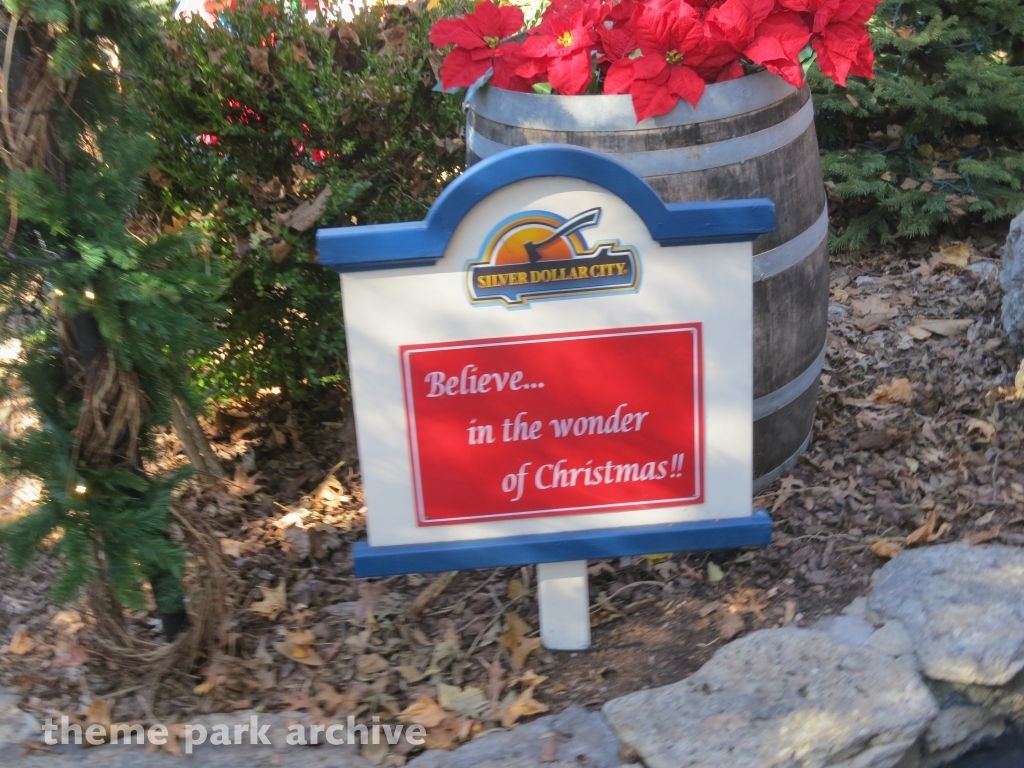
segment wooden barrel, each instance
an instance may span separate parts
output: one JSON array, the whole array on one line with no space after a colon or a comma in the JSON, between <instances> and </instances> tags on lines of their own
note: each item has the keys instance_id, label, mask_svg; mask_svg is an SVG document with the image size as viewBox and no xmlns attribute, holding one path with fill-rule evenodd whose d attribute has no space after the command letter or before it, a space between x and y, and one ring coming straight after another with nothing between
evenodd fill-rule
<instances>
[{"instance_id":1,"label":"wooden barrel","mask_svg":"<svg viewBox=\"0 0 1024 768\"><path fill-rule=\"evenodd\" d=\"M754 492L773 482L809 445L826 336L829 274L827 243L828 214L809 90L794 88L775 75L765 72L708 87L696 110L682 101L671 113L636 124L630 96L552 96L510 92L485 86L470 101L467 122L467 162L471 164L511 147L543 143L573 144L604 152L638 173L668 202L768 197L776 204L777 228L754 241Z\"/></svg>"}]
</instances>

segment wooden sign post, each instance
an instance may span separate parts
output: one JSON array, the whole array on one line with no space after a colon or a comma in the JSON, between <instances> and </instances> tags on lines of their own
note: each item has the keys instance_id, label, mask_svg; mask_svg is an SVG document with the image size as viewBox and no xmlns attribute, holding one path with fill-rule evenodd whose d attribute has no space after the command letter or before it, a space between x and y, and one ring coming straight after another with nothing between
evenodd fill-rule
<instances>
[{"instance_id":1,"label":"wooden sign post","mask_svg":"<svg viewBox=\"0 0 1024 768\"><path fill-rule=\"evenodd\" d=\"M368 542L355 545L357 577L537 564L542 639L549 649L582 649L590 644L587 559L761 545L770 542L771 521L764 511L751 512L752 448L752 240L775 226L773 203L763 199L665 205L643 179L598 152L563 146L542 145L510 150L471 167L441 194L423 222L325 229L318 232L319 261L340 271L360 459L368 510Z\"/></svg>"}]
</instances>

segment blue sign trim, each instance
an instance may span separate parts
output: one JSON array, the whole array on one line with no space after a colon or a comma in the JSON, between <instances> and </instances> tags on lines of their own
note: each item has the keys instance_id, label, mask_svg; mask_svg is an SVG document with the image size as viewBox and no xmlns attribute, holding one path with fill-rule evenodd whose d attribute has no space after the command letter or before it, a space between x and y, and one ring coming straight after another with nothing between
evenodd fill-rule
<instances>
[{"instance_id":1,"label":"blue sign trim","mask_svg":"<svg viewBox=\"0 0 1024 768\"><path fill-rule=\"evenodd\" d=\"M772 522L766 510L755 510L749 517L648 526L520 536L503 538L393 546L372 547L366 542L357 542L353 548L355 575L359 578L470 569L517 566L540 563L599 559L666 552L702 551L767 545L771 542Z\"/></svg>"},{"instance_id":2,"label":"blue sign trim","mask_svg":"<svg viewBox=\"0 0 1024 768\"><path fill-rule=\"evenodd\" d=\"M441 258L457 226L474 206L501 188L526 179L549 177L577 178L605 188L627 203L640 216L655 241L667 246L751 241L775 228L774 204L768 199L736 200L664 204L654 190L640 177L613 159L589 149L562 145L531 145L504 151L473 166L451 183L435 202L424 221L417 222L320 229L316 237L320 263L344 272L431 265Z\"/></svg>"}]
</instances>

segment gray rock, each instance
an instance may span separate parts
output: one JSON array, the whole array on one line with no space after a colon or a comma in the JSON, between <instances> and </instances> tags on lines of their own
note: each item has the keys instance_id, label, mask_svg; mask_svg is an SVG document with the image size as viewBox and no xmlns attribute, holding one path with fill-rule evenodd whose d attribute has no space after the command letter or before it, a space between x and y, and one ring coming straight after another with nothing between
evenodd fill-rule
<instances>
[{"instance_id":1,"label":"gray rock","mask_svg":"<svg viewBox=\"0 0 1024 768\"><path fill-rule=\"evenodd\" d=\"M582 705L575 705L555 715L542 718L508 731L496 731L481 737L450 752L437 750L426 752L408 763L408 768L483 768L495 760L509 760L509 768L532 765L543 756L589 768L615 768L620 765L620 745L613 731L600 713L590 712ZM544 754L545 747L551 738L559 739L557 750Z\"/></svg>"},{"instance_id":2,"label":"gray rock","mask_svg":"<svg viewBox=\"0 0 1024 768\"><path fill-rule=\"evenodd\" d=\"M1011 223L1006 243L1002 251L1002 271L1000 275L1000 282L1004 291L1001 317L1003 328L1011 345L1018 350L1024 350L1024 213L1020 213Z\"/></svg>"},{"instance_id":3,"label":"gray rock","mask_svg":"<svg viewBox=\"0 0 1024 768\"><path fill-rule=\"evenodd\" d=\"M14 694L0 690L0 765L5 765L8 759L12 759L23 751L22 742L36 739L40 733L40 726L37 720L31 715L23 711L18 707L19 697Z\"/></svg>"},{"instance_id":4,"label":"gray rock","mask_svg":"<svg viewBox=\"0 0 1024 768\"><path fill-rule=\"evenodd\" d=\"M968 685L944 683L937 684L933 681L930 686L937 699L943 697L951 701L965 701L980 707L991 714L1012 720L1024 721L1024 673L1020 673L1009 684L1002 686Z\"/></svg>"},{"instance_id":5,"label":"gray rock","mask_svg":"<svg viewBox=\"0 0 1024 768\"><path fill-rule=\"evenodd\" d=\"M893 657L899 657L913 653L913 643L902 622L896 619L887 622L881 627L873 632L866 642L867 645Z\"/></svg>"},{"instance_id":6,"label":"gray rock","mask_svg":"<svg viewBox=\"0 0 1024 768\"><path fill-rule=\"evenodd\" d=\"M840 642L853 645L864 645L874 632L874 626L868 623L864 619L851 615L842 615L835 618L828 631L833 638Z\"/></svg>"},{"instance_id":7,"label":"gray rock","mask_svg":"<svg viewBox=\"0 0 1024 768\"><path fill-rule=\"evenodd\" d=\"M866 597L862 596L858 596L848 605L842 609L841 614L852 616L859 618L866 619L867 607Z\"/></svg>"},{"instance_id":8,"label":"gray rock","mask_svg":"<svg viewBox=\"0 0 1024 768\"><path fill-rule=\"evenodd\" d=\"M925 733L924 744L926 756L924 762L929 768L935 768L946 765L960 756L985 739L997 737L1005 730L1005 720L974 706L953 706L941 711Z\"/></svg>"},{"instance_id":9,"label":"gray rock","mask_svg":"<svg viewBox=\"0 0 1024 768\"><path fill-rule=\"evenodd\" d=\"M788 627L756 632L719 650L709 662L690 678L663 688L640 692L607 702L603 711L625 747L634 751L649 768L836 768L891 768L906 754L939 711L931 694L913 670L875 650L838 643L825 633Z\"/></svg>"},{"instance_id":10,"label":"gray rock","mask_svg":"<svg viewBox=\"0 0 1024 768\"><path fill-rule=\"evenodd\" d=\"M868 601L868 609L887 619L900 619L909 635L924 673L931 678L955 683L1000 686L1010 681L1024 666L1024 548L1001 546L972 547L958 543L909 550L887 563L878 573Z\"/></svg>"}]
</instances>

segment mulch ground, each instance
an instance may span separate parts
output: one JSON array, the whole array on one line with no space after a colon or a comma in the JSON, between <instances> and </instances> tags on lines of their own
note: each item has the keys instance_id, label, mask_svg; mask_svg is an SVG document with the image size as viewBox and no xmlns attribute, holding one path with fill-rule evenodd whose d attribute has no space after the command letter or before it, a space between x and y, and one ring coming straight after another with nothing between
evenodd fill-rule
<instances>
[{"instance_id":1,"label":"mulch ground","mask_svg":"<svg viewBox=\"0 0 1024 768\"><path fill-rule=\"evenodd\" d=\"M95 701L110 705L113 721L157 719L182 722L199 713L244 709L289 710L324 719L380 716L427 724L430 747L447 747L487 729L578 703L595 706L627 692L675 682L697 670L723 643L750 631L793 623L804 626L866 593L872 573L903 548L962 540L1024 545L1024 383L1014 386L1020 360L1003 342L998 325L1000 293L996 240L917 244L911 252L886 252L833 262L828 350L811 447L796 466L754 501L776 520L772 545L758 550L624 558L590 564L594 647L582 653L551 653L539 647L533 568L359 580L352 577L350 545L364 536L365 511L347 401L338 389L300 403L290 403L274 393L223 408L207 426L215 445L232 469L231 481L188 490L178 504L211 522L235 578L231 619L221 628L219 648L191 678L179 677L158 686L101 653L89 642L93 628L86 605L52 606L45 596L59 564L44 557L23 574L0 565L0 681L22 693L25 707L41 716L95 712ZM184 462L179 442L170 432L159 436L162 468ZM155 614L144 610L126 617L133 632L160 637ZM31 506L29 491L11 484L3 498L10 515ZM374 762L401 765L409 754L374 753Z\"/></svg>"}]
</instances>

